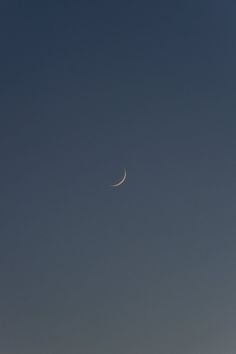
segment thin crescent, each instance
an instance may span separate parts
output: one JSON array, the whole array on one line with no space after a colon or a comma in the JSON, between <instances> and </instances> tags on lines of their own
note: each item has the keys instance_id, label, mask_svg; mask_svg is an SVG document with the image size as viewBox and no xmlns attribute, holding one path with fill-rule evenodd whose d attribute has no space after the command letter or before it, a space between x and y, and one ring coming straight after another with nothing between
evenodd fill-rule
<instances>
[{"instance_id":1,"label":"thin crescent","mask_svg":"<svg viewBox=\"0 0 236 354\"><path fill-rule=\"evenodd\" d=\"M127 176L126 169L124 169L124 178L123 176L122 180L115 184L111 185L113 187L117 187L123 184L126 179Z\"/></svg>"}]
</instances>

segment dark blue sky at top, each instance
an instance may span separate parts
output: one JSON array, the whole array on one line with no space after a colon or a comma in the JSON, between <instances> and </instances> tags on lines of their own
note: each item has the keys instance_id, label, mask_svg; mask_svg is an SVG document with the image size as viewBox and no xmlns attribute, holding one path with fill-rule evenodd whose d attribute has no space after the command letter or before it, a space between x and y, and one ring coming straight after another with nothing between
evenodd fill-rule
<instances>
[{"instance_id":1,"label":"dark blue sky at top","mask_svg":"<svg viewBox=\"0 0 236 354\"><path fill-rule=\"evenodd\" d=\"M172 1L147 2L75 1L2 1L0 7L0 61L1 69L0 92L0 159L1 163L0 184L0 314L0 351L7 354L49 353L118 354L172 354L230 354L235 352L235 315L236 307L235 266L236 148L235 137L236 27L235 20L236 4L232 1ZM108 186L121 177L126 166L128 179L121 189L113 190Z\"/></svg>"}]
</instances>

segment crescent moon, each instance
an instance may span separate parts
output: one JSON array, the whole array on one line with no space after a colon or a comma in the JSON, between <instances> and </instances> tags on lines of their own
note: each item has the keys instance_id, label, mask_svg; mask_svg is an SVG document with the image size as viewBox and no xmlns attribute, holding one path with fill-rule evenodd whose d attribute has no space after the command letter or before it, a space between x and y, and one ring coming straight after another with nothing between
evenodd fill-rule
<instances>
[{"instance_id":1,"label":"crescent moon","mask_svg":"<svg viewBox=\"0 0 236 354\"><path fill-rule=\"evenodd\" d=\"M111 187L118 187L123 184L126 179L127 175L126 169L124 169L124 175L122 179L118 182L116 183L111 185Z\"/></svg>"}]
</instances>

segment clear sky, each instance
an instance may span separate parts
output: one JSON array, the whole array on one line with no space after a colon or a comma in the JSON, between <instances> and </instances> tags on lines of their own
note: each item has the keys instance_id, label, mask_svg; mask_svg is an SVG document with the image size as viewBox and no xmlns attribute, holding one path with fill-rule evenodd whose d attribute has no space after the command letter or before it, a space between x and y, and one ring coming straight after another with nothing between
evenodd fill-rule
<instances>
[{"instance_id":1,"label":"clear sky","mask_svg":"<svg viewBox=\"0 0 236 354\"><path fill-rule=\"evenodd\" d=\"M185 0L139 1L3 1L0 5L0 159L1 163L0 186L0 353L8 354L236 354L236 300L236 137L236 106L235 102L236 76L236 1ZM121 178L125 167L128 180L119 188L113 189L109 186Z\"/></svg>"}]
</instances>

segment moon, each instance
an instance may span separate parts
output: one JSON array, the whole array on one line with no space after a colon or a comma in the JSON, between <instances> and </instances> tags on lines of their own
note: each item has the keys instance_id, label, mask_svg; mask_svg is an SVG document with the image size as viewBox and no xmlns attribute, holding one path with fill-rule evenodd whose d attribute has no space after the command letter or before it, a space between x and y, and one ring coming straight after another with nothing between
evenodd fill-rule
<instances>
[{"instance_id":1,"label":"moon","mask_svg":"<svg viewBox=\"0 0 236 354\"><path fill-rule=\"evenodd\" d=\"M126 169L124 169L124 175L122 179L118 182L114 184L111 185L111 187L115 188L120 186L125 182L127 175Z\"/></svg>"}]
</instances>

